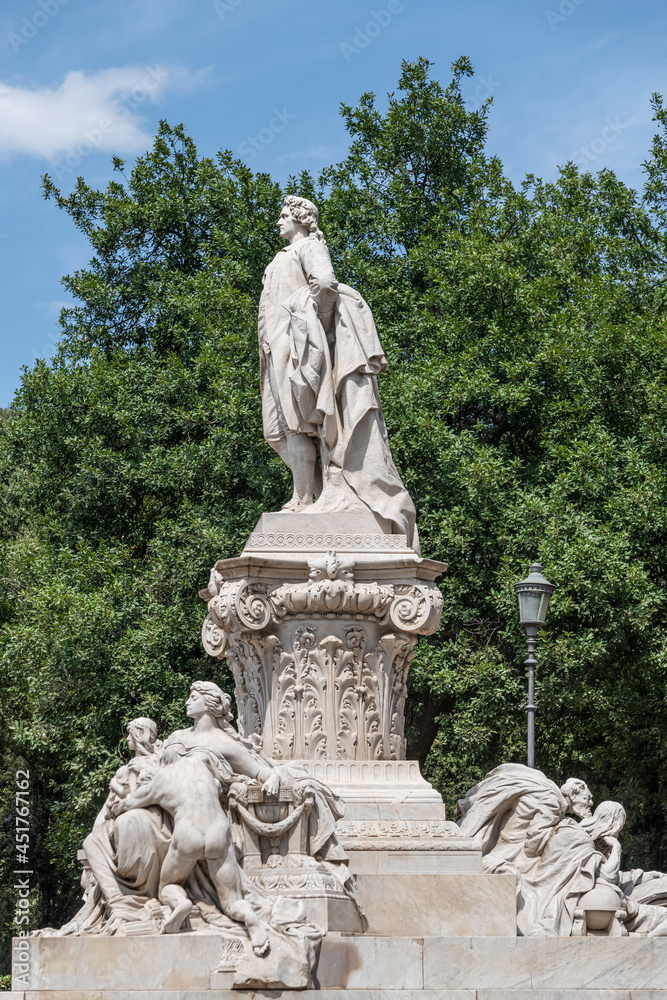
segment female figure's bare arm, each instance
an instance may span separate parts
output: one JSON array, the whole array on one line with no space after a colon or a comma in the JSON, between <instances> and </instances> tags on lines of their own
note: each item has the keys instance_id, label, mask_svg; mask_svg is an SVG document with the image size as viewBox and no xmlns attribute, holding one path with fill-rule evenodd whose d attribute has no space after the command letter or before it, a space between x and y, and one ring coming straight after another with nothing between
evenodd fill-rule
<instances>
[{"instance_id":1,"label":"female figure's bare arm","mask_svg":"<svg viewBox=\"0 0 667 1000\"><path fill-rule=\"evenodd\" d=\"M607 880L611 882L617 881L620 868L621 856L621 846L619 840L612 836L602 837L603 842L611 849L606 860L600 865L600 875Z\"/></svg>"},{"instance_id":2,"label":"female figure's bare arm","mask_svg":"<svg viewBox=\"0 0 667 1000\"><path fill-rule=\"evenodd\" d=\"M120 798L124 798L129 791L129 782L118 782L115 777L110 780L109 790Z\"/></svg>"},{"instance_id":3,"label":"female figure's bare arm","mask_svg":"<svg viewBox=\"0 0 667 1000\"><path fill-rule=\"evenodd\" d=\"M274 769L255 757L242 743L230 740L230 747L225 749L225 756L233 770L238 774L242 774L261 782L268 794L275 794L279 787L279 778L277 773Z\"/></svg>"},{"instance_id":4,"label":"female figure's bare arm","mask_svg":"<svg viewBox=\"0 0 667 1000\"><path fill-rule=\"evenodd\" d=\"M146 808L152 805L160 804L159 790L157 786L158 782L154 779L145 784L141 785L114 804L110 808L111 813L115 816L130 809Z\"/></svg>"}]
</instances>

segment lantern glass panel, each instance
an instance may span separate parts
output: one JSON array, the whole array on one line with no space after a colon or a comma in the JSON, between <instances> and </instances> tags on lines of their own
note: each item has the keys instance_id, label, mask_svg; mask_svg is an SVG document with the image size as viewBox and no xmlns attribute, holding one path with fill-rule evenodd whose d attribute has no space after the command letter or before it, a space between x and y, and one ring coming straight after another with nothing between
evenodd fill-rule
<instances>
[{"instance_id":1,"label":"lantern glass panel","mask_svg":"<svg viewBox=\"0 0 667 1000\"><path fill-rule=\"evenodd\" d=\"M528 590L518 593L520 609L521 624L535 623L533 624L544 624L549 603L550 598L550 594L536 590Z\"/></svg>"}]
</instances>

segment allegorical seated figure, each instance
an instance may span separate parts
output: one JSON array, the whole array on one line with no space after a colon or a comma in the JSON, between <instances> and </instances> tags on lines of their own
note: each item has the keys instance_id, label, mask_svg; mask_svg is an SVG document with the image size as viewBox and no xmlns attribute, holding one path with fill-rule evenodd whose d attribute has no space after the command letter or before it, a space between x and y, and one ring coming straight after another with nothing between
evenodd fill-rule
<instances>
[{"instance_id":1,"label":"allegorical seated figure","mask_svg":"<svg viewBox=\"0 0 667 1000\"><path fill-rule=\"evenodd\" d=\"M193 683L185 710L193 725L173 732L163 743L157 740L157 728L151 719L137 718L127 725L127 742L134 755L111 779L109 795L84 845L87 862L82 883L85 892L83 908L59 932L47 927L38 934L121 934L176 933L187 928L204 929L210 924L237 934L244 926L255 956L286 969L284 956L289 955L289 982L305 985L305 970L311 967L321 930L308 922L301 900L271 895L251 881L241 866L243 831L236 838L227 811L233 808L235 825L239 823L239 788L261 788L266 799L277 803L282 781L292 801L308 800L308 842L313 866L336 876L343 891L354 901L354 889L347 867L347 859L335 836L336 819L342 814L342 804L326 785L312 778L298 764L273 762L250 740L242 738L232 724L231 699L214 683L200 681ZM274 944L279 951L269 960ZM283 975L274 969L269 978Z\"/></svg>"},{"instance_id":2,"label":"allegorical seated figure","mask_svg":"<svg viewBox=\"0 0 667 1000\"><path fill-rule=\"evenodd\" d=\"M165 933L178 931L193 906L184 886L198 861L204 861L216 891L221 910L232 919L246 924L255 953L263 955L269 946L267 930L243 895L241 872L236 857L228 820L220 802L221 785L219 777L230 778L234 772L265 781L265 790L276 792L279 786L277 775L268 767L261 765L240 742L236 734L231 735L219 724L229 712L229 701L216 686L200 682L193 685L185 710L194 721L193 727L175 732L167 741L162 753L161 766L148 781L118 800L111 809L115 817L129 810L159 806L172 817L173 825L169 846L161 865L158 898L173 911L162 927Z\"/></svg>"},{"instance_id":3,"label":"allegorical seated figure","mask_svg":"<svg viewBox=\"0 0 667 1000\"><path fill-rule=\"evenodd\" d=\"M592 814L592 795L581 779L571 778L560 788L541 772L518 764L504 764L492 771L459 802L460 826L465 835L478 836L482 844L484 870L512 872L517 878L517 928L521 935L571 936L581 913L582 900L598 885L608 888L623 916L624 932L667 936L667 909L637 901L625 893L628 873L620 873L621 849L618 836L625 822L625 811L618 802L602 802ZM641 873L646 880L660 873Z\"/></svg>"},{"instance_id":4,"label":"allegorical seated figure","mask_svg":"<svg viewBox=\"0 0 667 1000\"><path fill-rule=\"evenodd\" d=\"M283 509L296 512L325 512L370 509L385 532L405 535L409 544L418 551L414 506L393 463L375 376L387 367L370 309L358 292L336 280L315 205L305 198L288 195L278 221L279 232L287 243L265 270L258 325L264 437L293 472L293 493Z\"/></svg>"},{"instance_id":5,"label":"allegorical seated figure","mask_svg":"<svg viewBox=\"0 0 667 1000\"><path fill-rule=\"evenodd\" d=\"M534 867L556 825L569 813L581 819L591 815L593 798L586 784L579 779L571 778L560 788L540 771L520 764L503 764L491 771L458 802L457 811L462 833L466 836L476 836L481 840L484 870L491 872L528 872Z\"/></svg>"}]
</instances>

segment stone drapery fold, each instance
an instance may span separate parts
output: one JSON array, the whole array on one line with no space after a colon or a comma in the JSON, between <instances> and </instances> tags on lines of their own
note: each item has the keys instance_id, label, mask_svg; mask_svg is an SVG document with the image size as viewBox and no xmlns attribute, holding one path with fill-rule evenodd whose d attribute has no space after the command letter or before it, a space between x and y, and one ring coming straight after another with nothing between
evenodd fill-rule
<instances>
[{"instance_id":1,"label":"stone drapery fold","mask_svg":"<svg viewBox=\"0 0 667 1000\"><path fill-rule=\"evenodd\" d=\"M259 314L259 331L264 435L268 443L275 445L289 434L306 434L319 440L325 498L328 486L339 474L361 502L389 526L390 533L402 533L416 550L415 509L393 462L375 377L387 367L370 308L357 291L334 280L328 250L323 242L311 237L282 249L266 270ZM323 315L321 309L322 289L327 289L333 303L332 311Z\"/></svg>"}]
</instances>

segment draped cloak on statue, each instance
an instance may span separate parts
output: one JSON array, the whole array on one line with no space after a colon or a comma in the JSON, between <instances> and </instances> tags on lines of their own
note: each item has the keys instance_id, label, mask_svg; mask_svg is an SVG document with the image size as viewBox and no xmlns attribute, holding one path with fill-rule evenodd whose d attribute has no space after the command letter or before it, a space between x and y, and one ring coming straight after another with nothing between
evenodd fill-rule
<instances>
[{"instance_id":1,"label":"draped cloak on statue","mask_svg":"<svg viewBox=\"0 0 667 1000\"><path fill-rule=\"evenodd\" d=\"M538 770L518 764L503 764L493 770L458 802L461 832L467 836L478 836L482 844L483 870L491 872L509 872L517 877L517 930L522 935L570 936L575 908L580 897L594 886L598 869L604 858L586 831L574 820L566 816L567 804L557 785Z\"/></svg>"},{"instance_id":2,"label":"draped cloak on statue","mask_svg":"<svg viewBox=\"0 0 667 1000\"><path fill-rule=\"evenodd\" d=\"M492 770L458 802L458 810L462 817L459 824L464 836L478 837L482 850L482 868L488 872L509 872L517 878L517 930L520 935L568 936L572 933L576 909L581 897L596 885L605 857L584 827L566 814L568 805L557 785L538 770L509 762ZM619 907L627 906L629 917L624 923L628 932L667 937L667 912L664 907L647 904L624 895L624 887L617 886ZM624 872L620 881L628 877Z\"/></svg>"},{"instance_id":3,"label":"draped cloak on statue","mask_svg":"<svg viewBox=\"0 0 667 1000\"><path fill-rule=\"evenodd\" d=\"M463 836L478 837L481 841L484 870L492 872L525 872L533 868L557 825L566 816L567 804L557 785L538 770L521 764L507 763L499 766L490 772L458 802L458 810L461 815L460 825Z\"/></svg>"},{"instance_id":4,"label":"draped cloak on statue","mask_svg":"<svg viewBox=\"0 0 667 1000\"><path fill-rule=\"evenodd\" d=\"M408 544L417 550L414 506L393 463L375 377L387 367L370 309L357 291L336 281L326 243L312 235L283 248L266 269L259 313L259 334L264 438L274 447L292 432L318 439L325 490L339 472L350 489L375 514L389 524L391 533L406 535ZM324 317L317 304L336 296L332 317Z\"/></svg>"}]
</instances>

